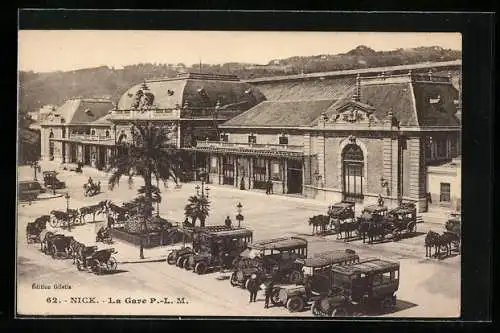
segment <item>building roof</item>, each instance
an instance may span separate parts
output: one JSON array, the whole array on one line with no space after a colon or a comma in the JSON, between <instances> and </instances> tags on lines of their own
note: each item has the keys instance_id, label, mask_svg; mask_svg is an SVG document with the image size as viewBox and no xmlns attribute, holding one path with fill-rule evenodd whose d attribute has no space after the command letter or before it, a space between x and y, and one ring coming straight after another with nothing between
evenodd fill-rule
<instances>
[{"instance_id":1,"label":"building roof","mask_svg":"<svg viewBox=\"0 0 500 333\"><path fill-rule=\"evenodd\" d=\"M403 72L407 72L410 70L427 70L432 69L437 70L461 68L462 62L461 60L451 60L453 61L435 62L429 62L406 65L383 67L364 68L358 69L311 73L307 74L302 74L279 76L258 78L246 80L246 82L259 85L263 83L282 81L290 81L306 80L322 78L349 76L355 77L358 74L373 74L385 72L386 73L390 72L394 73Z\"/></svg>"},{"instance_id":2,"label":"building roof","mask_svg":"<svg viewBox=\"0 0 500 333\"><path fill-rule=\"evenodd\" d=\"M111 126L113 123L108 119L112 116L110 114L106 114L106 115L96 120L91 123L93 125L107 125Z\"/></svg>"},{"instance_id":3,"label":"building roof","mask_svg":"<svg viewBox=\"0 0 500 333\"><path fill-rule=\"evenodd\" d=\"M237 104L240 109L245 110L265 99L264 95L256 88L247 83L238 80L235 76L190 73L180 74L174 78L169 78L154 80L149 80L145 82L149 92L154 95L154 100L153 104L156 108L163 109L172 109L184 106L187 100L189 107L214 107L219 100L222 107L231 104ZM140 83L132 87L125 92L120 99L117 106L118 110L126 110L131 109L137 92L141 89L144 83ZM204 91L205 95L200 92Z\"/></svg>"},{"instance_id":4,"label":"building roof","mask_svg":"<svg viewBox=\"0 0 500 333\"><path fill-rule=\"evenodd\" d=\"M266 83L257 84L258 89L265 95L268 100L303 100L326 99L340 99L346 92L350 88L355 85L355 76L350 77L318 78L306 80L286 81L273 81Z\"/></svg>"},{"instance_id":5,"label":"building roof","mask_svg":"<svg viewBox=\"0 0 500 333\"><path fill-rule=\"evenodd\" d=\"M359 256L354 252L356 251L334 250L318 253L317 253L311 258L301 259L297 259L297 262L301 263L305 266L312 267L322 267L338 263L343 262L350 259L359 258Z\"/></svg>"},{"instance_id":6,"label":"building roof","mask_svg":"<svg viewBox=\"0 0 500 333\"><path fill-rule=\"evenodd\" d=\"M290 127L305 126L309 125L333 104L336 100L323 99L325 100L282 101L265 101L255 106L249 110L227 121L221 125L221 128L227 127L250 126Z\"/></svg>"},{"instance_id":7,"label":"building roof","mask_svg":"<svg viewBox=\"0 0 500 333\"><path fill-rule=\"evenodd\" d=\"M444 84L442 80L447 78L441 77L441 82L427 82L411 80L400 75L399 80L390 80L390 76L386 83L383 79L371 78L361 78L360 85L360 96L359 101L375 108L373 114L379 121L383 121L391 111L401 127L421 126L426 127L453 126L460 126L460 121L455 115L457 111L456 101L459 97L458 92L450 82ZM325 113L330 119L339 113L339 108L352 99L356 91L356 87L351 87L345 95L329 108ZM439 100L439 103L431 103L431 100ZM313 122L318 123L320 117Z\"/></svg>"},{"instance_id":8,"label":"building roof","mask_svg":"<svg viewBox=\"0 0 500 333\"><path fill-rule=\"evenodd\" d=\"M104 99L72 99L67 101L56 110L56 113L60 115L60 118L64 119L64 124L88 124L101 118L108 114L113 107L112 101Z\"/></svg>"}]
</instances>

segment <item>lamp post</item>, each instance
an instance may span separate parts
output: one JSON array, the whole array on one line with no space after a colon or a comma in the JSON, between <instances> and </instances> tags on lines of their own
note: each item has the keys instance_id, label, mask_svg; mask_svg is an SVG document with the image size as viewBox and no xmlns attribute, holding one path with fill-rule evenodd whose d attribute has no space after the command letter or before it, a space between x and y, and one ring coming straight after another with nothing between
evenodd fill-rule
<instances>
[{"instance_id":1,"label":"lamp post","mask_svg":"<svg viewBox=\"0 0 500 333\"><path fill-rule=\"evenodd\" d=\"M205 183L207 180L207 173L204 169L200 169L198 173L201 183L201 197L205 197ZM197 194L199 197L199 192L200 186L197 185L195 188L196 188ZM208 193L206 197L208 198Z\"/></svg>"},{"instance_id":2,"label":"lamp post","mask_svg":"<svg viewBox=\"0 0 500 333\"><path fill-rule=\"evenodd\" d=\"M241 203L242 202L239 202L236 207L237 209L237 213L236 218L238 222L238 227L242 226L241 225L241 221L245 220L244 219L244 216L241 214L243 206Z\"/></svg>"},{"instance_id":3,"label":"lamp post","mask_svg":"<svg viewBox=\"0 0 500 333\"><path fill-rule=\"evenodd\" d=\"M66 212L68 220L68 231L71 231L71 225L69 217L69 204L70 196L68 192L67 192L64 197L65 198L67 203Z\"/></svg>"}]
</instances>

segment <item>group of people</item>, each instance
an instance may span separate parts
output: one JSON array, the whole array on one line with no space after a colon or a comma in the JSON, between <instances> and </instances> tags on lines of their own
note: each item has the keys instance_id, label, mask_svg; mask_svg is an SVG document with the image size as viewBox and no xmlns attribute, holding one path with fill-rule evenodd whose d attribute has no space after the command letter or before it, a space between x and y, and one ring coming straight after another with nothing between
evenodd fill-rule
<instances>
[{"instance_id":1,"label":"group of people","mask_svg":"<svg viewBox=\"0 0 500 333\"><path fill-rule=\"evenodd\" d=\"M265 298L264 304L264 308L269 308L269 301L271 297L272 291L274 287L274 279L260 283L259 279L258 279L256 274L252 274L249 280L247 287L249 291L250 295L249 303L256 302L257 294L259 290L263 290Z\"/></svg>"}]
</instances>

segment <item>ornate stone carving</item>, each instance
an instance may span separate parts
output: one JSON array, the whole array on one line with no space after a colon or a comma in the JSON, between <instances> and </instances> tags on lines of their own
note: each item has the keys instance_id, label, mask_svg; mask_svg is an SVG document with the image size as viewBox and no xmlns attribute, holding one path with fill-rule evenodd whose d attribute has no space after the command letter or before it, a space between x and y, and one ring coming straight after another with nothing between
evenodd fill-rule
<instances>
[{"instance_id":1,"label":"ornate stone carving","mask_svg":"<svg viewBox=\"0 0 500 333\"><path fill-rule=\"evenodd\" d=\"M377 122L377 120L373 113L376 109L371 106L357 101L350 101L340 106L337 110L337 114L331 117L329 123L352 124L371 124Z\"/></svg>"}]
</instances>

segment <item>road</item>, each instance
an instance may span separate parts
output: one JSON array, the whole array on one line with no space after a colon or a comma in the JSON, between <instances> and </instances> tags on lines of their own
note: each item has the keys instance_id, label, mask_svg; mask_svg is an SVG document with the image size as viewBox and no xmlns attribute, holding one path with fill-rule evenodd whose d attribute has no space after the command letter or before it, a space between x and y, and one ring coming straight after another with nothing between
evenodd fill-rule
<instances>
[{"instance_id":1,"label":"road","mask_svg":"<svg viewBox=\"0 0 500 333\"><path fill-rule=\"evenodd\" d=\"M18 206L18 309L21 314L47 314L168 315L179 316L198 315L231 316L283 316L304 317L311 316L310 311L291 313L280 307L264 309L261 294L257 303L249 304L247 291L231 287L228 280L219 280L222 274L216 273L200 276L162 262L148 262L129 264L119 264L118 273L98 276L77 270L70 260L53 259L41 253L38 244L26 244L25 233L26 223L53 209L65 209L67 201L62 197ZM207 224L222 224L226 216L234 217L238 201L243 204L244 225L254 230L254 240L287 235L299 235L309 240L309 253L335 249L352 248L362 257L380 256L399 261L401 265L401 282L397 293L398 301L395 311L381 315L399 317L458 317L460 312L460 255L444 260L426 259L422 235L397 242L368 245L358 241L347 243L337 240L335 236L310 236L311 230L306 221L311 215L324 213L326 208L324 203L278 196L272 196L220 187L210 186L211 212ZM136 181L133 188L129 190L125 179L121 186L113 191L108 190L93 198L84 198L81 188L87 177L63 171L58 178L67 182L71 209L108 199L117 202L132 199L141 181ZM178 221L183 219L183 207L188 196L194 193L194 184L183 184L182 189L175 189L171 186L163 192L164 199L160 208L161 215ZM99 224L89 223L83 226L73 228L71 233L82 242L90 242ZM119 262L123 255L135 256L137 249L130 253L130 246L117 242ZM70 297L96 297L95 303L71 303ZM20 179L32 177L31 170L22 166L19 170ZM33 289L33 283L40 285L51 285L52 289ZM54 284L69 285L71 289L54 290ZM436 226L419 225L419 231L425 231ZM105 177L96 175L94 179L106 183ZM47 297L55 297L59 303L47 302ZM127 297L137 301L133 304L127 301ZM166 297L168 302L156 302ZM144 299L146 304L136 303ZM151 304L151 298L157 299Z\"/></svg>"}]
</instances>

